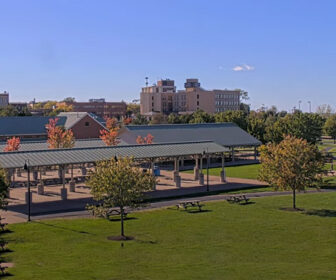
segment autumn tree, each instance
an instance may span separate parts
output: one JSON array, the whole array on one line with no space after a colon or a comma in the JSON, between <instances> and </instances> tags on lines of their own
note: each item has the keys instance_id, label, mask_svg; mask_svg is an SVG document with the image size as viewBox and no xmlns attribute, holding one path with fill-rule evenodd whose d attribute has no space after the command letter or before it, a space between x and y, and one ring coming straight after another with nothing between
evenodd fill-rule
<instances>
[{"instance_id":1,"label":"autumn tree","mask_svg":"<svg viewBox=\"0 0 336 280\"><path fill-rule=\"evenodd\" d=\"M143 137L139 135L136 140L137 144L153 144L153 142L154 136L153 136L149 133L148 132L147 136Z\"/></svg>"},{"instance_id":2,"label":"autumn tree","mask_svg":"<svg viewBox=\"0 0 336 280\"><path fill-rule=\"evenodd\" d=\"M48 138L47 142L50 149L67 148L71 148L75 145L75 141L72 130L67 130L63 127L61 126L57 126L58 118L51 118L50 117L49 122L46 126Z\"/></svg>"},{"instance_id":3,"label":"autumn tree","mask_svg":"<svg viewBox=\"0 0 336 280\"><path fill-rule=\"evenodd\" d=\"M124 226L125 208L128 207L134 208L140 206L143 202L144 192L151 190L155 183L155 178L148 172L144 172L139 168L135 167L135 164L132 158L112 158L111 160L98 162L95 170L91 174L87 184L91 189L91 193L95 201L100 202L100 205L94 205L89 207L93 214L98 216L102 216L109 219L111 209L115 207L119 208L121 220L121 239L127 239L124 233Z\"/></svg>"},{"instance_id":4,"label":"autumn tree","mask_svg":"<svg viewBox=\"0 0 336 280\"><path fill-rule=\"evenodd\" d=\"M259 174L259 179L268 183L276 189L287 190L291 189L293 193L293 208L296 209L296 191L303 191L305 188L313 185L321 180L321 175L323 171L324 163L322 156L316 145L310 144L306 140L300 139L291 136L287 136L279 144L271 143L260 147L261 168Z\"/></svg>"},{"instance_id":5,"label":"autumn tree","mask_svg":"<svg viewBox=\"0 0 336 280\"><path fill-rule=\"evenodd\" d=\"M326 121L324 127L324 131L327 135L332 137L334 139L334 143L336 143L336 115L331 115Z\"/></svg>"},{"instance_id":6,"label":"autumn tree","mask_svg":"<svg viewBox=\"0 0 336 280\"><path fill-rule=\"evenodd\" d=\"M6 145L4 149L4 152L8 152L15 151L19 150L20 146L20 138L18 137L13 137L9 139L8 138Z\"/></svg>"},{"instance_id":7,"label":"autumn tree","mask_svg":"<svg viewBox=\"0 0 336 280\"><path fill-rule=\"evenodd\" d=\"M100 130L100 139L102 139L107 146L114 146L119 144L121 142L117 139L120 128L117 119L113 118L107 118L106 121L106 129L104 129Z\"/></svg>"}]
</instances>

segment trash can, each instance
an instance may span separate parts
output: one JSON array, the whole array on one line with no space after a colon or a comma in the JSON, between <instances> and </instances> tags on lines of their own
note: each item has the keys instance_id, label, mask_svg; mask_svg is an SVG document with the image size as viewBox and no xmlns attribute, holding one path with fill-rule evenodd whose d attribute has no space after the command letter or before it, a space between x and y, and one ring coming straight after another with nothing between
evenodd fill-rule
<instances>
[{"instance_id":1,"label":"trash can","mask_svg":"<svg viewBox=\"0 0 336 280\"><path fill-rule=\"evenodd\" d=\"M158 166L154 166L154 175L156 176L160 176L160 170Z\"/></svg>"}]
</instances>

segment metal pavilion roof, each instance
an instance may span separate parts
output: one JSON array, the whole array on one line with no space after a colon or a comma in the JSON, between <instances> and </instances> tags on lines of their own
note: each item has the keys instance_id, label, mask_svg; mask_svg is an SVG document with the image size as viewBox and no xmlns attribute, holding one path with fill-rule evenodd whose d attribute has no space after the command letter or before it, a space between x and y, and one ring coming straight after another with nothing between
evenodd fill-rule
<instances>
[{"instance_id":1,"label":"metal pavilion roof","mask_svg":"<svg viewBox=\"0 0 336 280\"><path fill-rule=\"evenodd\" d=\"M137 135L144 137L150 134L154 137L154 143L162 143L190 141L196 139L200 141L209 140L213 141L223 146L229 147L248 146L257 146L261 145L261 142L235 124L233 123L201 123L199 124L171 124L149 125L130 125L126 126L126 133L133 135L133 143L129 142L129 144L135 143ZM123 132L120 133L120 138L123 139Z\"/></svg>"},{"instance_id":2,"label":"metal pavilion roof","mask_svg":"<svg viewBox=\"0 0 336 280\"><path fill-rule=\"evenodd\" d=\"M21 141L19 151L31 151L46 150L50 149L48 147L47 139L42 141ZM76 141L75 139L75 144L74 148L80 148L99 147L106 147L106 144L100 139L77 139ZM6 146L6 142L0 142L0 152L2 152ZM118 145L127 145L124 141L120 139L120 144Z\"/></svg>"},{"instance_id":3,"label":"metal pavilion roof","mask_svg":"<svg viewBox=\"0 0 336 280\"><path fill-rule=\"evenodd\" d=\"M133 157L136 159L141 159L152 158L185 156L192 155L201 155L204 151L209 154L226 152L229 149L210 141L201 141L197 142L189 142L162 144L140 145L115 146L109 147L78 148L68 149L43 150L37 151L15 152L4 152L0 153L0 166L5 169L18 168L22 168L24 165L26 160L29 160L29 165L32 167L59 165L78 164L96 162L102 160L107 160L113 157Z\"/></svg>"}]
</instances>

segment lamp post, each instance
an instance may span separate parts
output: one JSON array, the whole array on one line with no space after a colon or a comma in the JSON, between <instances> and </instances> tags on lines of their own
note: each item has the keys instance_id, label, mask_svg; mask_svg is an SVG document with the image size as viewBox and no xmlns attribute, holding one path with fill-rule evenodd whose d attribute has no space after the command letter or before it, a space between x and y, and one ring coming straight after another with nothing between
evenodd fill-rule
<instances>
[{"instance_id":1,"label":"lamp post","mask_svg":"<svg viewBox=\"0 0 336 280\"><path fill-rule=\"evenodd\" d=\"M309 107L309 113L311 113L311 101L308 101Z\"/></svg>"},{"instance_id":2,"label":"lamp post","mask_svg":"<svg viewBox=\"0 0 336 280\"><path fill-rule=\"evenodd\" d=\"M209 162L208 147L206 152L204 149L203 154L204 155L206 155L207 163L207 192L209 192Z\"/></svg>"},{"instance_id":3,"label":"lamp post","mask_svg":"<svg viewBox=\"0 0 336 280\"><path fill-rule=\"evenodd\" d=\"M302 101L300 99L298 102L299 108L299 112L301 109L301 105Z\"/></svg>"},{"instance_id":4,"label":"lamp post","mask_svg":"<svg viewBox=\"0 0 336 280\"><path fill-rule=\"evenodd\" d=\"M31 221L31 199L30 182L30 172L29 159L27 159L26 161L25 159L24 170L27 170L27 181L28 187L27 185L28 189L28 219L26 220Z\"/></svg>"}]
</instances>

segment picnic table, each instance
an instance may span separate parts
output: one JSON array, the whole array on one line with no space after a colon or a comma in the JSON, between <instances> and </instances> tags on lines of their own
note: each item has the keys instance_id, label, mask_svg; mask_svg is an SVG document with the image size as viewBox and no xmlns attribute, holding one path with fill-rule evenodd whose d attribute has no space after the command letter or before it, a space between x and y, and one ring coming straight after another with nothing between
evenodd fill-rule
<instances>
[{"instance_id":1,"label":"picnic table","mask_svg":"<svg viewBox=\"0 0 336 280\"><path fill-rule=\"evenodd\" d=\"M6 269L9 267L5 266L2 266L4 265L0 264L0 268L2 275L5 275L6 273Z\"/></svg>"},{"instance_id":2,"label":"picnic table","mask_svg":"<svg viewBox=\"0 0 336 280\"><path fill-rule=\"evenodd\" d=\"M229 203L238 203L245 202L246 205L249 201L249 198L244 195L237 195L235 196L231 196L226 199Z\"/></svg>"},{"instance_id":3,"label":"picnic table","mask_svg":"<svg viewBox=\"0 0 336 280\"><path fill-rule=\"evenodd\" d=\"M4 251L5 250L8 243L7 241L1 240L0 241L0 246L2 251Z\"/></svg>"},{"instance_id":4,"label":"picnic table","mask_svg":"<svg viewBox=\"0 0 336 280\"><path fill-rule=\"evenodd\" d=\"M191 207L195 207L199 209L200 213L202 211L202 207L205 206L199 202L201 201L195 200L193 201L182 201L177 204L176 205L177 209L184 208L182 209L186 210Z\"/></svg>"},{"instance_id":5,"label":"picnic table","mask_svg":"<svg viewBox=\"0 0 336 280\"><path fill-rule=\"evenodd\" d=\"M114 216L121 215L121 211L117 209L110 209L107 213L106 215L109 217L110 216ZM123 215L125 219L127 217L128 213L129 212L124 211Z\"/></svg>"}]
</instances>

